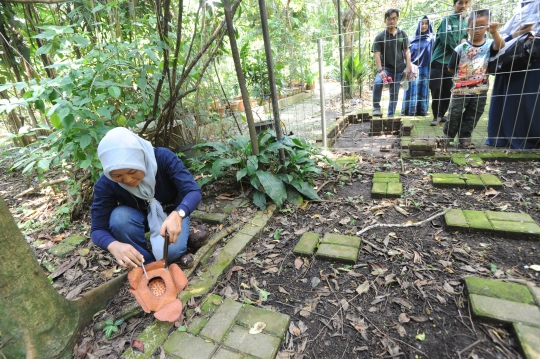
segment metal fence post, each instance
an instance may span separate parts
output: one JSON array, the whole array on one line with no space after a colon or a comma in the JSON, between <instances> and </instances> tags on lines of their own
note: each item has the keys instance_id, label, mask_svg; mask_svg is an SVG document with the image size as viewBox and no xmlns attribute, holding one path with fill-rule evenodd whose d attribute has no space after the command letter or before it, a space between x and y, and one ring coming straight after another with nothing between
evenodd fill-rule
<instances>
[{"instance_id":1,"label":"metal fence post","mask_svg":"<svg viewBox=\"0 0 540 359\"><path fill-rule=\"evenodd\" d=\"M318 52L319 70L320 98L321 118L322 136L323 148L328 148L327 138L326 125L325 108L324 85L324 78L323 47L323 41L320 37L318 40Z\"/></svg>"}]
</instances>

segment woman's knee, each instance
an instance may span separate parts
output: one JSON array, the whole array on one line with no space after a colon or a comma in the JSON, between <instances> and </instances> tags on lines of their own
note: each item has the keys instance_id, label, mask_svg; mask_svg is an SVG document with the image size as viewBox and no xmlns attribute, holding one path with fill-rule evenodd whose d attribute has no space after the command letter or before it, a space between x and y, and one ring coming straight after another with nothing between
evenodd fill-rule
<instances>
[{"instance_id":1,"label":"woman's knee","mask_svg":"<svg viewBox=\"0 0 540 359\"><path fill-rule=\"evenodd\" d=\"M144 215L139 211L133 208L126 206L121 205L115 208L111 214L109 221L110 232L119 232L144 231Z\"/></svg>"}]
</instances>

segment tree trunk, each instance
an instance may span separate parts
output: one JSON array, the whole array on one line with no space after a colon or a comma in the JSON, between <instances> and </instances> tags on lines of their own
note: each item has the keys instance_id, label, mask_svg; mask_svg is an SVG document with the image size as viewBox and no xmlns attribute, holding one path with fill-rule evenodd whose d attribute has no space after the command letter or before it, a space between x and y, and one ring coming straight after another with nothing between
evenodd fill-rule
<instances>
[{"instance_id":1,"label":"tree trunk","mask_svg":"<svg viewBox=\"0 0 540 359\"><path fill-rule=\"evenodd\" d=\"M231 49L231 53L235 67L238 83L240 88L245 110L252 147L251 155L258 155L259 151L256 130L255 132L254 120L246 84L245 79L241 65L241 62L239 52L236 41L235 32L233 24L233 13L230 0L223 0L224 9L228 35Z\"/></svg>"},{"instance_id":2,"label":"tree trunk","mask_svg":"<svg viewBox=\"0 0 540 359\"><path fill-rule=\"evenodd\" d=\"M70 301L59 295L53 287L38 263L30 247L19 230L3 199L0 196L0 242L2 246L0 253L0 286L1 290L0 329L2 344L0 354L7 358L71 358L72 347L82 329L92 321L92 316L103 307L125 282L126 275L117 278L85 294L78 300Z\"/></svg>"}]
</instances>

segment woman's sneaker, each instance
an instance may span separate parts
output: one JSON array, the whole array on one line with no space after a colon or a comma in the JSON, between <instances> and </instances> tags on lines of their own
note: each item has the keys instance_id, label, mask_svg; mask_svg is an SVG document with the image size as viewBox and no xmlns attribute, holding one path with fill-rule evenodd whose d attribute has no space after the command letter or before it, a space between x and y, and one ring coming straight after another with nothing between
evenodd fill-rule
<instances>
[{"instance_id":1,"label":"woman's sneaker","mask_svg":"<svg viewBox=\"0 0 540 359\"><path fill-rule=\"evenodd\" d=\"M438 123L445 122L441 120L444 118L440 117L436 117L438 118L434 118L433 121L431 121L430 125L432 126L436 126L440 124Z\"/></svg>"}]
</instances>

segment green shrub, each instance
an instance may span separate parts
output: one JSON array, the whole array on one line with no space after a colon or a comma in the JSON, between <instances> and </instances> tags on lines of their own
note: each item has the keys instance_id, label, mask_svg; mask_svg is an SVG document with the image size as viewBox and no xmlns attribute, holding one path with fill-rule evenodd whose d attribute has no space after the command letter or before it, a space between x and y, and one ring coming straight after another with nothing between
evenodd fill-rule
<instances>
[{"instance_id":1,"label":"green shrub","mask_svg":"<svg viewBox=\"0 0 540 359\"><path fill-rule=\"evenodd\" d=\"M282 141L277 140L275 132L271 130L267 130L258 135L259 155L251 155L252 146L249 138L242 136L230 138L224 142L209 142L198 145L193 148L206 152L190 161L190 168L193 172L202 174L204 178L198 183L202 187L218 179L235 175L236 180L242 183L248 183L255 188L253 203L262 209L266 209L266 194L280 207L286 199L292 203L297 203L304 197L311 199L320 199L313 188L312 181L313 177L321 172L321 168L317 164L318 160L336 166L333 162L302 138L293 135L284 137ZM285 157L284 165L279 162L279 149L284 149Z\"/></svg>"}]
</instances>

